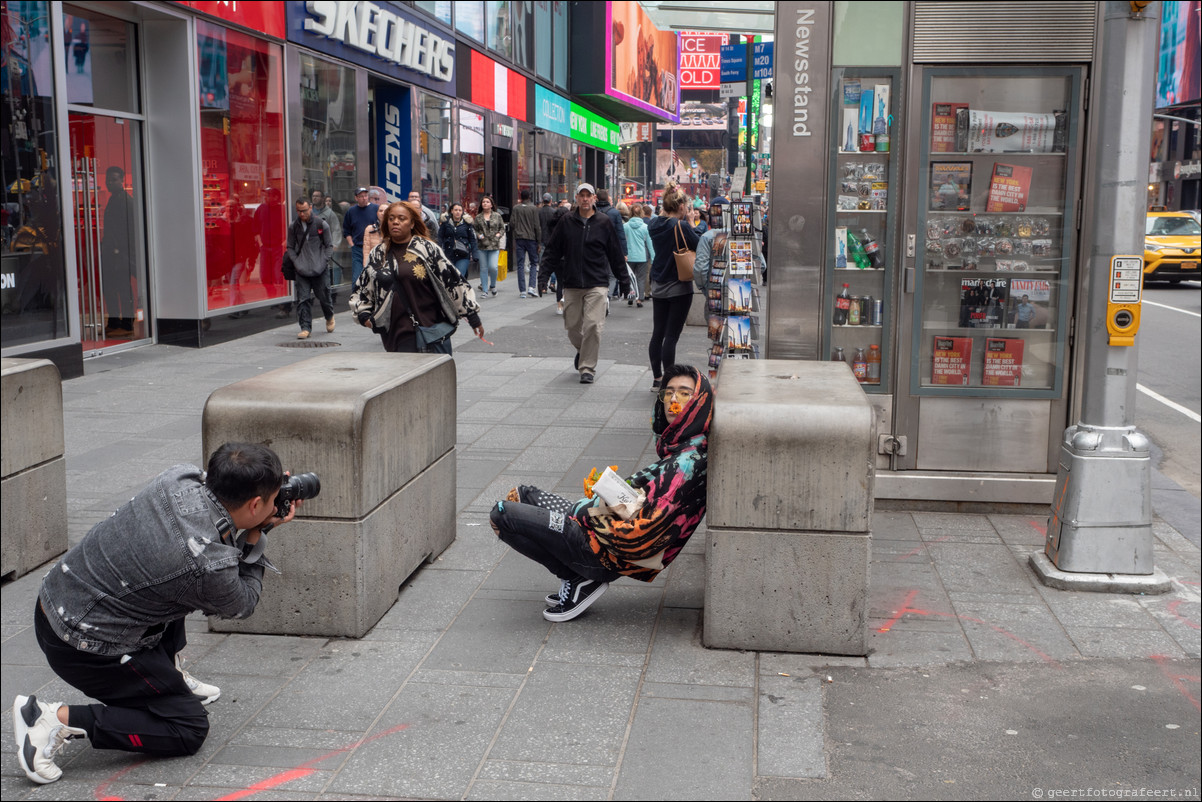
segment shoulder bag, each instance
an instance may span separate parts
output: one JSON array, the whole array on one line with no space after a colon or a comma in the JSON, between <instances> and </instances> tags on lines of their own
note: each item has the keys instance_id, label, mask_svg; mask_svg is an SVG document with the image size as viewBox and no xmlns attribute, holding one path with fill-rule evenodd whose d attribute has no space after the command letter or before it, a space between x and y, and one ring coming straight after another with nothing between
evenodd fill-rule
<instances>
[{"instance_id":1,"label":"shoulder bag","mask_svg":"<svg viewBox=\"0 0 1202 802\"><path fill-rule=\"evenodd\" d=\"M674 239L677 247L672 251L677 271L678 280L682 282L692 282L696 255L695 251L689 250L681 232L681 224L679 220L677 225L674 229Z\"/></svg>"},{"instance_id":2,"label":"shoulder bag","mask_svg":"<svg viewBox=\"0 0 1202 802\"><path fill-rule=\"evenodd\" d=\"M420 353L452 354L451 337L457 329L457 320L454 324L443 320L431 326L422 326L417 320L398 276L396 280L397 284L394 290L399 296L414 327L417 347ZM440 293L441 277L432 273L438 268L428 266L427 271L430 281L435 283L434 291L444 309L442 295L445 291L444 287Z\"/></svg>"}]
</instances>

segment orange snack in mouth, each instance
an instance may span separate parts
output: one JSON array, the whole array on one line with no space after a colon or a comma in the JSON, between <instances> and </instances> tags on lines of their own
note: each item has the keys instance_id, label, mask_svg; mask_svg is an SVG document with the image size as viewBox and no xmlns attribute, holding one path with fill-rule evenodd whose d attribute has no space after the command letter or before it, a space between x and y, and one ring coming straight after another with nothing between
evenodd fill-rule
<instances>
[{"instance_id":1,"label":"orange snack in mouth","mask_svg":"<svg viewBox=\"0 0 1202 802\"><path fill-rule=\"evenodd\" d=\"M675 415L679 414L683 408L679 402L673 401L668 408L668 413Z\"/></svg>"}]
</instances>

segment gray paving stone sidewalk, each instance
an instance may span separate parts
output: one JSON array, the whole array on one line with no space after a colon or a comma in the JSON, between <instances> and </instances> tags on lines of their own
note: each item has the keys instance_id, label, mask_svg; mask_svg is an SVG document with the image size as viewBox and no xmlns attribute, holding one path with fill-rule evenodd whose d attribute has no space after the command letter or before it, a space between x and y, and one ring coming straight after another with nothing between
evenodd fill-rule
<instances>
[{"instance_id":1,"label":"gray paving stone sidewalk","mask_svg":"<svg viewBox=\"0 0 1202 802\"><path fill-rule=\"evenodd\" d=\"M4 711L0 792L7 799L480 799L1029 798L1033 786L1171 787L1198 791L1199 550L1175 528L1157 520L1156 564L1175 580L1173 593L1154 597L1080 593L1042 588L1025 561L1042 543L1043 516L879 511L874 515L868 658L708 650L701 646L705 529L653 584L619 580L586 615L558 626L543 620L541 598L557 584L543 569L499 544L487 523L487 511L513 484L530 482L574 496L589 468L612 463L628 472L654 459L646 349L652 311L616 304L608 321L595 386L579 385L561 322L550 299L518 299L515 286L485 303L482 315L493 346L456 334L459 398L457 539L448 550L405 583L397 603L363 640L210 634L202 617L189 618L189 668L223 689L205 748L192 758L151 761L71 743L60 757L64 779L48 787L30 785L12 757L11 711ZM287 326L199 351L157 346L92 360L83 377L64 383L71 543L160 471L181 461L201 462L200 416L206 397L218 387L322 352L294 346L294 327ZM48 670L32 636L31 615L41 570L2 587L2 700L33 691L46 700L83 701ZM335 335L315 334L353 352L378 350L376 338L340 313ZM703 365L708 344L701 329L686 329L679 360Z\"/></svg>"}]
</instances>

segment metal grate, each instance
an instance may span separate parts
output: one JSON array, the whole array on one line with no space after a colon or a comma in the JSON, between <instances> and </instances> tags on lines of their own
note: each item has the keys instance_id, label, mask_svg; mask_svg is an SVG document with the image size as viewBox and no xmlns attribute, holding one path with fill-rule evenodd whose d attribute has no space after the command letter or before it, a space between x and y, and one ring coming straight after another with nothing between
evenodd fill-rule
<instances>
[{"instance_id":1,"label":"metal grate","mask_svg":"<svg viewBox=\"0 0 1202 802\"><path fill-rule=\"evenodd\" d=\"M324 340L320 341L308 340L297 340L295 341L289 341L278 343L279 347L292 348L324 348L341 346L341 343Z\"/></svg>"},{"instance_id":2,"label":"metal grate","mask_svg":"<svg viewBox=\"0 0 1202 802\"><path fill-rule=\"evenodd\" d=\"M914 33L914 61L918 63L1007 62L1073 63L1088 62L1093 59L1099 3L1075 0L1050 3L1024 2L1020 0L1001 2L971 2L923 0L915 4Z\"/></svg>"}]
</instances>

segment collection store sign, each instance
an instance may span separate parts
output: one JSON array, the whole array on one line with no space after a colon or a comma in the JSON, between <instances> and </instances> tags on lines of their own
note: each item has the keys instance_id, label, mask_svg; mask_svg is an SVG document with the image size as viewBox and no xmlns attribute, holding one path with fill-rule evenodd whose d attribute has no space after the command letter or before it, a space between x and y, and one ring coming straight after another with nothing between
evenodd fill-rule
<instances>
[{"instance_id":1,"label":"collection store sign","mask_svg":"<svg viewBox=\"0 0 1202 802\"><path fill-rule=\"evenodd\" d=\"M572 134L570 122L571 118L571 101L537 84L535 84L535 112L534 121L536 126L545 130L568 137Z\"/></svg>"},{"instance_id":2,"label":"collection store sign","mask_svg":"<svg viewBox=\"0 0 1202 802\"><path fill-rule=\"evenodd\" d=\"M295 43L449 96L455 96L455 41L452 34L417 16L399 4L361 0L291 0L286 3L288 40Z\"/></svg>"},{"instance_id":3,"label":"collection store sign","mask_svg":"<svg viewBox=\"0 0 1202 802\"><path fill-rule=\"evenodd\" d=\"M410 103L410 90L398 85L379 82L375 90L376 118L375 140L376 144L377 181L391 200L406 198L412 186L412 149Z\"/></svg>"}]
</instances>

